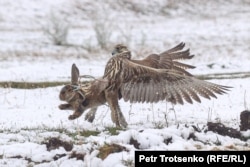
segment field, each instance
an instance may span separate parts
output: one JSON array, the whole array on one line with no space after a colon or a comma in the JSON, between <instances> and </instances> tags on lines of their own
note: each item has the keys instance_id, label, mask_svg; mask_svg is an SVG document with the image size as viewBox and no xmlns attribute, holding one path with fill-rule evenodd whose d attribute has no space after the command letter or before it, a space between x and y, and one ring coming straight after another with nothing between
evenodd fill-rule
<instances>
[{"instance_id":1,"label":"field","mask_svg":"<svg viewBox=\"0 0 250 167\"><path fill-rule=\"evenodd\" d=\"M110 0L85 1L77 0L70 1L62 0L49 1L23 0L10 1L4 0L0 2L0 151L0 166L90 166L134 166L134 150L250 150L250 131L240 131L240 112L250 109L250 89L249 85L250 69L250 21L250 4L249 0L235 1L212 0L202 3L197 0L180 1L165 0L145 2L126 0L120 0L115 3ZM103 76L105 64L111 56L112 47L118 43L123 43L129 47L134 57L140 59L151 53L159 53L176 45L181 42L186 42L186 49L190 48L190 52L196 56L186 62L197 67L189 71L198 77L202 77L213 83L234 87L228 93L211 100L202 99L202 103L187 104L174 106L166 101L155 104L132 104L119 100L120 106L129 126L125 129L116 128L111 120L109 107L105 104L98 109L95 120L91 123L84 120L84 115L73 121L67 120L72 111L60 111L58 107L62 102L58 98L60 90L65 84L70 82L70 72L71 66L74 62L79 68L81 75L91 75L97 77ZM208 122L220 123L237 131L238 136L220 134L209 129Z\"/></svg>"}]
</instances>

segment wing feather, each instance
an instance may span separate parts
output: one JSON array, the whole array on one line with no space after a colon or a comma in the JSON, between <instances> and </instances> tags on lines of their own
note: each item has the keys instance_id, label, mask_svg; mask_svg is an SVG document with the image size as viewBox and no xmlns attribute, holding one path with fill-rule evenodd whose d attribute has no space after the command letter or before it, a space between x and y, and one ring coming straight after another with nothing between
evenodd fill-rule
<instances>
[{"instance_id":1,"label":"wing feather","mask_svg":"<svg viewBox=\"0 0 250 167\"><path fill-rule=\"evenodd\" d=\"M172 87L168 86L170 87L166 87L166 88L168 95L166 99L168 101L174 104L176 104L176 99L174 95Z\"/></svg>"},{"instance_id":2,"label":"wing feather","mask_svg":"<svg viewBox=\"0 0 250 167\"><path fill-rule=\"evenodd\" d=\"M141 97L139 101L140 102L145 102L145 95L146 97L145 92L144 90L143 92L144 84L142 81L140 84L141 86L140 91Z\"/></svg>"},{"instance_id":3,"label":"wing feather","mask_svg":"<svg viewBox=\"0 0 250 167\"><path fill-rule=\"evenodd\" d=\"M166 100L171 102L175 104L183 104L184 100L189 103L194 103L192 101L201 102L200 96L209 99L216 98L216 94L225 94L229 87L226 87L200 80L190 76L181 75L180 73L176 73L176 71L170 70L160 69L156 69L134 63L126 60L123 65L123 70L127 70L121 89L122 95L126 101L137 102L145 102L150 103L157 102L162 100Z\"/></svg>"},{"instance_id":4,"label":"wing feather","mask_svg":"<svg viewBox=\"0 0 250 167\"><path fill-rule=\"evenodd\" d=\"M186 70L186 69L195 68L195 66L190 65L178 62L178 60L192 59L191 58L195 55L190 55L189 49L182 51L185 45L185 43L180 43L180 44L170 49L159 54L152 54L146 57L145 59L141 60L130 60L135 63L157 69L172 69L182 73L186 75L193 76L188 72Z\"/></svg>"},{"instance_id":5,"label":"wing feather","mask_svg":"<svg viewBox=\"0 0 250 167\"><path fill-rule=\"evenodd\" d=\"M175 104L183 104L185 101L192 104L194 100L195 101L199 102L201 101L199 96L201 96L208 99L212 98L216 98L216 94L223 94L227 92L230 87L223 86L200 80L192 76L187 75L183 75L183 72L172 69L158 69L136 63L127 58L123 56L116 56L110 59L108 66L112 69L107 69L103 79L108 80L110 84L107 86L106 90L119 90L121 94L125 101L136 102L146 102L150 103L157 102L161 100L165 100L171 102Z\"/></svg>"},{"instance_id":6,"label":"wing feather","mask_svg":"<svg viewBox=\"0 0 250 167\"><path fill-rule=\"evenodd\" d=\"M175 92L175 98L178 104L183 104L183 102L180 90L177 86L178 85L175 85L172 87L174 92Z\"/></svg>"},{"instance_id":7,"label":"wing feather","mask_svg":"<svg viewBox=\"0 0 250 167\"><path fill-rule=\"evenodd\" d=\"M134 91L134 84L131 85L131 91L130 89L131 93L129 95L129 99L131 103L135 101L133 101L134 99L134 94L135 96Z\"/></svg>"},{"instance_id":8,"label":"wing feather","mask_svg":"<svg viewBox=\"0 0 250 167\"><path fill-rule=\"evenodd\" d=\"M197 79L193 78L194 81L192 82L196 84L194 84L189 86L189 87L193 87L197 92L196 94L198 94L203 97L209 99L211 99L211 97L218 98L215 95L210 89L211 84L207 82L201 81Z\"/></svg>"},{"instance_id":9,"label":"wing feather","mask_svg":"<svg viewBox=\"0 0 250 167\"><path fill-rule=\"evenodd\" d=\"M178 62L174 61L173 62L174 66L184 69L190 69L191 68L192 69L196 67L191 65L190 65Z\"/></svg>"},{"instance_id":10,"label":"wing feather","mask_svg":"<svg viewBox=\"0 0 250 167\"><path fill-rule=\"evenodd\" d=\"M185 100L186 101L191 104L193 104L193 103L192 99L191 99L187 89L186 87L180 87L180 89L182 93L182 95Z\"/></svg>"},{"instance_id":11,"label":"wing feather","mask_svg":"<svg viewBox=\"0 0 250 167\"><path fill-rule=\"evenodd\" d=\"M181 42L181 43L174 47L162 53L169 53L167 54L181 50L185 47L185 43Z\"/></svg>"},{"instance_id":12,"label":"wing feather","mask_svg":"<svg viewBox=\"0 0 250 167\"><path fill-rule=\"evenodd\" d=\"M190 95L192 98L193 99L197 102L201 103L201 101L198 95L197 96L197 91L194 91L196 90L192 88L194 87L189 87L188 92L189 90Z\"/></svg>"},{"instance_id":13,"label":"wing feather","mask_svg":"<svg viewBox=\"0 0 250 167\"><path fill-rule=\"evenodd\" d=\"M155 88L155 93L154 91L156 98L155 96L154 102L157 102L161 100L163 95L161 94L163 93L161 89L162 86L160 82L159 84L157 84Z\"/></svg>"},{"instance_id":14,"label":"wing feather","mask_svg":"<svg viewBox=\"0 0 250 167\"><path fill-rule=\"evenodd\" d=\"M149 103L150 101L150 91L151 85L149 83L148 87L145 87L146 91L146 96L145 99L146 97L146 102Z\"/></svg>"}]
</instances>

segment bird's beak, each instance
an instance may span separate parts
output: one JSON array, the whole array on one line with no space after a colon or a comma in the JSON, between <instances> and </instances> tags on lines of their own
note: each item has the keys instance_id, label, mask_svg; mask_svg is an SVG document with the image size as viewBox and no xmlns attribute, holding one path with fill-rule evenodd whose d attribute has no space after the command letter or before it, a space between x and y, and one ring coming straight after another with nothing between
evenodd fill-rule
<instances>
[{"instance_id":1,"label":"bird's beak","mask_svg":"<svg viewBox=\"0 0 250 167\"><path fill-rule=\"evenodd\" d=\"M116 50L113 50L111 54L112 54L113 57L116 53Z\"/></svg>"}]
</instances>

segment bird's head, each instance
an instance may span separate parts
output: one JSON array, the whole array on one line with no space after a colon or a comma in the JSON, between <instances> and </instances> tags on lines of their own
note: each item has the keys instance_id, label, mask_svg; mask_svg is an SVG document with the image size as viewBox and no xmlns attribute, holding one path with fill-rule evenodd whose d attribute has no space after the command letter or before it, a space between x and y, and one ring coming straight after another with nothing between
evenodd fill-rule
<instances>
[{"instance_id":1,"label":"bird's head","mask_svg":"<svg viewBox=\"0 0 250 167\"><path fill-rule=\"evenodd\" d=\"M121 53L129 51L127 47L126 46L121 44L117 44L114 48L112 52L113 57L114 56Z\"/></svg>"}]
</instances>

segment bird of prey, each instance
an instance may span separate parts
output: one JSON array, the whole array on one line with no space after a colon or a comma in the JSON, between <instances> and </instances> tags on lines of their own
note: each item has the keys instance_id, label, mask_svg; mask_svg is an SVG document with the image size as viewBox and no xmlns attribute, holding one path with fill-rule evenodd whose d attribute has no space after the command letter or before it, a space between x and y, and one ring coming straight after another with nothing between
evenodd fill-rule
<instances>
[{"instance_id":1,"label":"bird of prey","mask_svg":"<svg viewBox=\"0 0 250 167\"><path fill-rule=\"evenodd\" d=\"M106 65L103 79L107 81L107 84L104 90L106 99L110 107L116 124L120 125L119 118L121 114L118 103L119 97L123 97L124 101L129 101L132 103L138 102L145 103L143 102L152 103L165 100L174 104L184 104L184 101L191 103L194 101L201 102L200 96L209 99L212 97L216 99L216 94L224 94L230 87L220 85L197 79L185 70L195 67L193 66L178 62L177 60L184 59L190 59L194 56L189 54L189 50L182 51L185 45L184 43L180 43L179 45L160 54L152 54L142 60L135 60L131 59L131 53L125 45L117 44L112 52L113 58L112 56Z\"/></svg>"}]
</instances>

